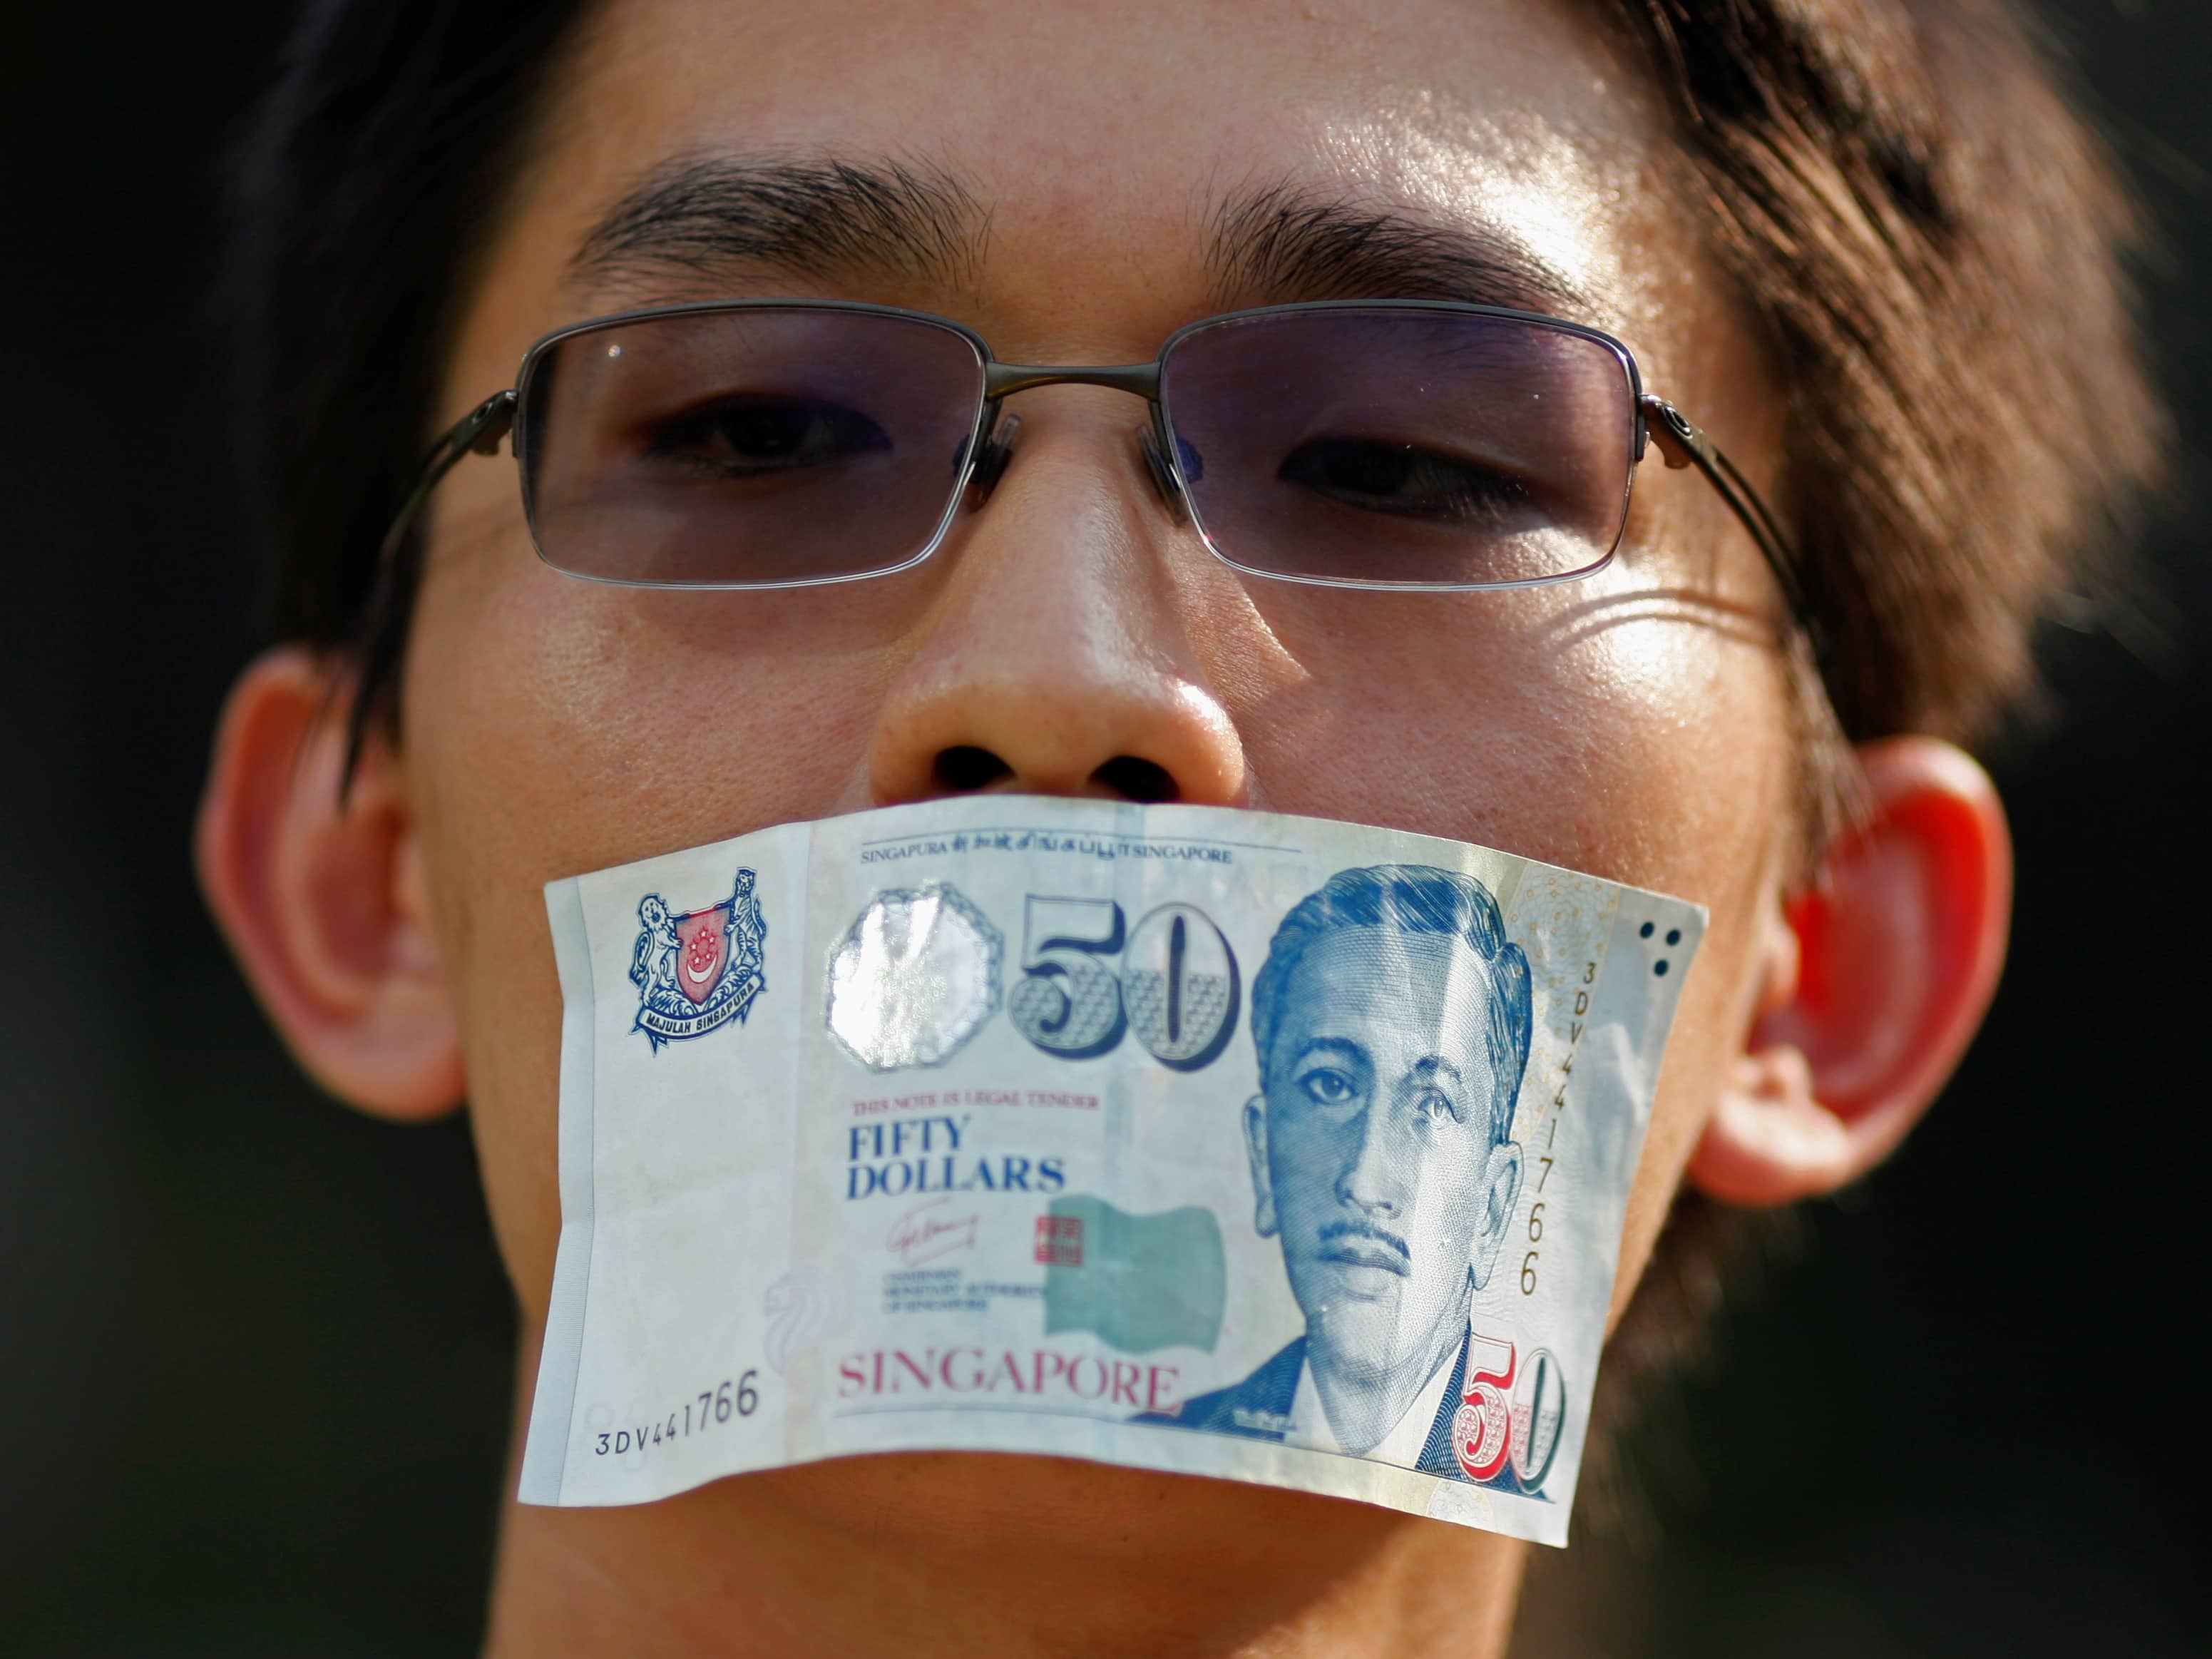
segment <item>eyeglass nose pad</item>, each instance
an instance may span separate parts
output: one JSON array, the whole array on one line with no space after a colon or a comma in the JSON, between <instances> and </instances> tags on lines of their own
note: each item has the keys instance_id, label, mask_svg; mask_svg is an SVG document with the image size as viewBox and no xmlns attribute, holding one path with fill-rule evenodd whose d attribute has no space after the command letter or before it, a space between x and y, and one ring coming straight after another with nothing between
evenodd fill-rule
<instances>
[{"instance_id":1,"label":"eyeglass nose pad","mask_svg":"<svg viewBox=\"0 0 2212 1659\"><path fill-rule=\"evenodd\" d=\"M1189 523L1190 514L1188 501L1161 447L1158 432L1152 424L1138 424L1132 432L1152 481L1164 506L1178 523Z\"/></svg>"},{"instance_id":2,"label":"eyeglass nose pad","mask_svg":"<svg viewBox=\"0 0 2212 1659\"><path fill-rule=\"evenodd\" d=\"M995 424L977 451L969 475L965 504L969 511L979 509L988 501L1012 458L1012 443L1023 423L1019 415L1009 415Z\"/></svg>"}]
</instances>

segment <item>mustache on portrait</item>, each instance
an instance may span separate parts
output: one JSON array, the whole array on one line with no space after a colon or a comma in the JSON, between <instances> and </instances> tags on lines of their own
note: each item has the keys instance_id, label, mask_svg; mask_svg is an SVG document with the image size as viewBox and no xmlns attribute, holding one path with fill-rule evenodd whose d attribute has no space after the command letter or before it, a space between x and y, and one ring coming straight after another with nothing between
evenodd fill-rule
<instances>
[{"instance_id":1,"label":"mustache on portrait","mask_svg":"<svg viewBox=\"0 0 2212 1659\"><path fill-rule=\"evenodd\" d=\"M1323 1225L1317 1237L1324 1258L1350 1261L1356 1264L1383 1266L1401 1274L1410 1274L1410 1247L1401 1237L1363 1218L1342 1218ZM1353 1239L1384 1247L1381 1255L1369 1249L1334 1248Z\"/></svg>"}]
</instances>

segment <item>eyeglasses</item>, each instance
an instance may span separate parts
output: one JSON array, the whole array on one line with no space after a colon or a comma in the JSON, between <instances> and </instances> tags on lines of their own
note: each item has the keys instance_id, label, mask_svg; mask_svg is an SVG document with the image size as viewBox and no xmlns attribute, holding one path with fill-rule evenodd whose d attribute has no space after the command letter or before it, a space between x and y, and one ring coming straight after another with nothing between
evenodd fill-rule
<instances>
[{"instance_id":1,"label":"eyeglasses","mask_svg":"<svg viewBox=\"0 0 2212 1659\"><path fill-rule=\"evenodd\" d=\"M1019 420L1001 407L1012 395L1054 383L1109 387L1146 399L1134 447L1161 499L1226 564L1255 576L1339 587L1453 591L1533 586L1586 577L1610 562L1625 526L1633 474L1651 439L1670 467L1700 470L1751 533L1800 624L1810 623L1796 559L1773 518L1740 472L1674 405L1643 392L1634 357L1612 336L1541 314L1441 301L1322 301L1237 312L1197 321L1170 335L1154 362L1113 367L1002 364L974 331L928 313L863 303L744 301L663 307L597 319L545 336L526 354L514 388L489 398L441 437L383 545L387 570L430 489L467 453L492 453L511 429L529 527L545 562L580 579L641 586L761 590L852 580L911 568L940 546L963 507L981 507L1010 462Z\"/></svg>"}]
</instances>

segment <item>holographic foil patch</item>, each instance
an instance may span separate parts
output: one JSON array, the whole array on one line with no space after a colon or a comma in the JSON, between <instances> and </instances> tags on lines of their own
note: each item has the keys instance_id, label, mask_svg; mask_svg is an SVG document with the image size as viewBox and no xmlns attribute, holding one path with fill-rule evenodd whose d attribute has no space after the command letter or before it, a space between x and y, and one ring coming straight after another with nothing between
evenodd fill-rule
<instances>
[{"instance_id":1,"label":"holographic foil patch","mask_svg":"<svg viewBox=\"0 0 2212 1659\"><path fill-rule=\"evenodd\" d=\"M950 883L932 882L878 893L856 919L830 958L825 1024L834 1038L860 1064L877 1073L943 1064L961 1048L999 1006L1002 939L990 921Z\"/></svg>"}]
</instances>

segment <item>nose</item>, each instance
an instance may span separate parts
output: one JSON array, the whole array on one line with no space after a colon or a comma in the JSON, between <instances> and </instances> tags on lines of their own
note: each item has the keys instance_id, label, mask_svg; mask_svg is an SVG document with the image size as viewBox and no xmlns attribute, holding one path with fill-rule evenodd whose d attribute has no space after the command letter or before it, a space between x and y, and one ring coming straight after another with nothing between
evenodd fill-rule
<instances>
[{"instance_id":1,"label":"nose","mask_svg":"<svg viewBox=\"0 0 2212 1659\"><path fill-rule=\"evenodd\" d=\"M1339 1178L1335 1194L1340 1203L1358 1209L1370 1217L1396 1217L1401 1206L1402 1174L1387 1113L1378 1103L1370 1103L1358 1119L1357 1143Z\"/></svg>"},{"instance_id":2,"label":"nose","mask_svg":"<svg viewBox=\"0 0 2212 1659\"><path fill-rule=\"evenodd\" d=\"M917 630L913 653L894 680L870 745L870 789L879 805L988 790L1214 805L1243 805L1247 786L1243 749L1235 723L1200 665L1192 638L1217 605L1226 614L1238 590L1218 562L1177 544L1191 534L1163 512L1129 436L1126 400L1110 400L1088 421L1079 401L1057 422L1032 410L1021 452L985 505L937 556L956 562Z\"/></svg>"}]
</instances>

